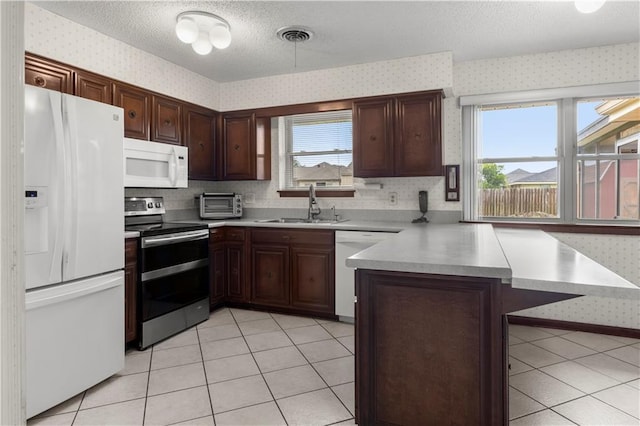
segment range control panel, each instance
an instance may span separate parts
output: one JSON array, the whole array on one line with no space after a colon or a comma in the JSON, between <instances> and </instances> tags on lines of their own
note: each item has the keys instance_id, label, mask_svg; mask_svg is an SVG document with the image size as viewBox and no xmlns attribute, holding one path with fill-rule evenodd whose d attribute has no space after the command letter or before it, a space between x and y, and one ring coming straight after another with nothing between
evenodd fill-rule
<instances>
[{"instance_id":1,"label":"range control panel","mask_svg":"<svg viewBox=\"0 0 640 426\"><path fill-rule=\"evenodd\" d=\"M162 197L125 197L124 206L125 216L141 216L150 215L165 214L164 202Z\"/></svg>"}]
</instances>

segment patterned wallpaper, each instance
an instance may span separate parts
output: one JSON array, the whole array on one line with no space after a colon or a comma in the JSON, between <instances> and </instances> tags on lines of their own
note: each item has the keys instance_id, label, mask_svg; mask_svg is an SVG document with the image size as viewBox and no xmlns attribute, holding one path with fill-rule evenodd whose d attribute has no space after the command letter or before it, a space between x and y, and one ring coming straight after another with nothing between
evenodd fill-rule
<instances>
[{"instance_id":1,"label":"patterned wallpaper","mask_svg":"<svg viewBox=\"0 0 640 426\"><path fill-rule=\"evenodd\" d=\"M640 80L640 43L625 44L510 57L454 63L454 94L457 96L530 90Z\"/></svg>"},{"instance_id":2,"label":"patterned wallpaper","mask_svg":"<svg viewBox=\"0 0 640 426\"><path fill-rule=\"evenodd\" d=\"M452 70L453 65L451 52L440 53L336 68L226 83L221 84L221 106L223 110L233 110L330 100L435 89L451 88L453 75Z\"/></svg>"},{"instance_id":3,"label":"patterned wallpaper","mask_svg":"<svg viewBox=\"0 0 640 426\"><path fill-rule=\"evenodd\" d=\"M220 88L218 83L162 59L40 8L30 3L25 3L25 50L139 86L154 91L218 110L220 109L219 98Z\"/></svg>"}]
</instances>

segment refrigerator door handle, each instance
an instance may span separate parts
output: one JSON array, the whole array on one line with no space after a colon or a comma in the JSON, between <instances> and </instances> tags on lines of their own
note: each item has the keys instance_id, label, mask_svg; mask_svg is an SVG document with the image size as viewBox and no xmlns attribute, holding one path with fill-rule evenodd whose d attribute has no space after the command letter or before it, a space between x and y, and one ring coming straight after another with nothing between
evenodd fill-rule
<instances>
[{"instance_id":1,"label":"refrigerator door handle","mask_svg":"<svg viewBox=\"0 0 640 426\"><path fill-rule=\"evenodd\" d=\"M105 279L93 279L92 282L78 283L74 283L57 287L27 292L25 300L25 306L27 311L42 307L60 303L69 300L78 298L122 285L123 285L123 278L117 274L115 276Z\"/></svg>"},{"instance_id":2,"label":"refrigerator door handle","mask_svg":"<svg viewBox=\"0 0 640 426\"><path fill-rule=\"evenodd\" d=\"M53 114L54 135L56 160L60 167L56 175L55 190L58 199L60 199L60 195L65 193L67 185L66 172L68 164L62 115L62 110L61 97L49 95L49 99L52 111L60 111L60 114ZM58 204L60 208L50 213L52 220L55 224L55 231L53 252L51 258L50 272L49 273L50 281L55 281L59 272L62 277L63 251L65 230L66 204L63 202Z\"/></svg>"},{"instance_id":3,"label":"refrigerator door handle","mask_svg":"<svg viewBox=\"0 0 640 426\"><path fill-rule=\"evenodd\" d=\"M66 132L66 158L67 163L65 166L67 180L64 187L65 192L66 208L65 214L63 219L65 222L65 249L63 253L63 281L71 280L76 278L76 259L78 223L78 177L78 149L77 120L75 108L75 103L71 102L68 96L62 96L63 116L63 122ZM75 123L74 127L71 123Z\"/></svg>"}]
</instances>

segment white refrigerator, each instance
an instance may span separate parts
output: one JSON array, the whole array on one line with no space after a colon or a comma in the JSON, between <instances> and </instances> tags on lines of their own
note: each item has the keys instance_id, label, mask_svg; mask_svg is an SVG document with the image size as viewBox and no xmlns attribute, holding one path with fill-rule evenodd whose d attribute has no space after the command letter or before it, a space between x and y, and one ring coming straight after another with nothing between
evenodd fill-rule
<instances>
[{"instance_id":1,"label":"white refrigerator","mask_svg":"<svg viewBox=\"0 0 640 426\"><path fill-rule=\"evenodd\" d=\"M123 109L37 87L25 86L25 241L26 307L26 403L27 417L31 417L83 391L124 368L124 264Z\"/></svg>"}]
</instances>

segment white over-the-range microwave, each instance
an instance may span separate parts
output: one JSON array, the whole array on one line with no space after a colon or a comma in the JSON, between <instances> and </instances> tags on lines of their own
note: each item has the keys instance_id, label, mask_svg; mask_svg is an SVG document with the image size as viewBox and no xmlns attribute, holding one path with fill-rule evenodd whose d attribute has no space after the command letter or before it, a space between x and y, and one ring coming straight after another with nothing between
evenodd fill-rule
<instances>
[{"instance_id":1,"label":"white over-the-range microwave","mask_svg":"<svg viewBox=\"0 0 640 426\"><path fill-rule=\"evenodd\" d=\"M124 138L124 187L176 188L188 188L188 147L128 138Z\"/></svg>"}]
</instances>

